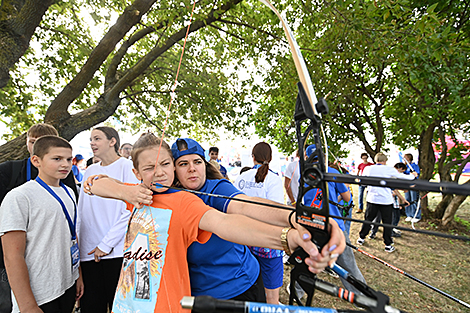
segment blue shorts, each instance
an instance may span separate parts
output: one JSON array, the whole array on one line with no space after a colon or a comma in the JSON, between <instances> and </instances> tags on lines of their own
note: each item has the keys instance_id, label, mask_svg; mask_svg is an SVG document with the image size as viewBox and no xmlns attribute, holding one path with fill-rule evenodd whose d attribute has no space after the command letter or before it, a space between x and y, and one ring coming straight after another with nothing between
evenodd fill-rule
<instances>
[{"instance_id":1,"label":"blue shorts","mask_svg":"<svg viewBox=\"0 0 470 313\"><path fill-rule=\"evenodd\" d=\"M280 288L283 284L283 277L284 269L283 264L282 257L270 258L262 258L255 255L255 256L259 262L264 285L265 289L275 289Z\"/></svg>"}]
</instances>

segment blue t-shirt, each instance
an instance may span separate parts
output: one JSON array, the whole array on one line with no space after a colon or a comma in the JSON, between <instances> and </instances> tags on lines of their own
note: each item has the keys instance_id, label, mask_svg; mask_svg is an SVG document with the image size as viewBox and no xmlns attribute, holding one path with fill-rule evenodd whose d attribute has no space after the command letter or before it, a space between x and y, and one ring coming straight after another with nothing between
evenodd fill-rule
<instances>
[{"instance_id":1,"label":"blue t-shirt","mask_svg":"<svg viewBox=\"0 0 470 313\"><path fill-rule=\"evenodd\" d=\"M83 178L83 174L81 173L79 169L76 165L72 165L72 172L75 177L76 178L78 182L82 182Z\"/></svg>"},{"instance_id":2,"label":"blue t-shirt","mask_svg":"<svg viewBox=\"0 0 470 313\"><path fill-rule=\"evenodd\" d=\"M187 251L191 286L192 296L207 295L220 299L230 299L241 294L250 288L256 281L260 272L259 263L246 246L226 241L213 234L208 242L204 244L196 243L191 244ZM198 191L232 197L242 193L227 180L222 179L220 180L206 180L205 185ZM222 212L226 213L229 204L231 200L204 195L198 195L206 204Z\"/></svg>"},{"instance_id":3,"label":"blue t-shirt","mask_svg":"<svg viewBox=\"0 0 470 313\"><path fill-rule=\"evenodd\" d=\"M337 204L339 195L349 190L344 183L328 182L329 199ZM314 188L305 193L304 198L304 205L310 206L321 207L322 201L317 199L320 194L321 196L321 190L317 188ZM329 211L330 215L342 216L340 209L335 205L329 203ZM335 219L339 226L343 232L345 229L344 222L343 220ZM335 173L339 174L339 170L338 172L335 168L328 167L328 173Z\"/></svg>"},{"instance_id":4,"label":"blue t-shirt","mask_svg":"<svg viewBox=\"0 0 470 313\"><path fill-rule=\"evenodd\" d=\"M414 163L411 163L410 165L413 169L418 175L419 178L420 170L418 164ZM403 173L407 174L410 174L410 170L408 165L407 164L407 168L405 172Z\"/></svg>"},{"instance_id":5,"label":"blue t-shirt","mask_svg":"<svg viewBox=\"0 0 470 313\"><path fill-rule=\"evenodd\" d=\"M223 177L227 177L227 169L223 166L220 164L218 165L220 165L220 169L219 170Z\"/></svg>"}]
</instances>

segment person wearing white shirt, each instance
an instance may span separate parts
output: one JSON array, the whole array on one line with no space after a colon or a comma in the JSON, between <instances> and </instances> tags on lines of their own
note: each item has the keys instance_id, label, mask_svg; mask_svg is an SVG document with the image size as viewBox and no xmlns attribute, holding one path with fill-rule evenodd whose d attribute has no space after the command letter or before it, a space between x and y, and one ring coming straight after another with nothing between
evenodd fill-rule
<instances>
[{"instance_id":1,"label":"person wearing white shirt","mask_svg":"<svg viewBox=\"0 0 470 313\"><path fill-rule=\"evenodd\" d=\"M299 190L300 167L298 158L292 162L288 164L286 170L284 180L284 187L286 191L287 196L288 196L287 200L287 204L295 207L295 203L296 203ZM296 157L299 158L298 151Z\"/></svg>"},{"instance_id":2,"label":"person wearing white shirt","mask_svg":"<svg viewBox=\"0 0 470 313\"><path fill-rule=\"evenodd\" d=\"M377 212L380 212L382 216L382 220L384 224L392 224L393 196L390 188L384 187L369 186L366 200L367 204L365 215L365 220L372 222L377 215ZM386 163L388 159L384 154L379 152L376 155L374 159L377 164L369 166L364 170L363 176L368 176L388 178L399 178L413 180L415 176L400 173L393 167L387 166ZM383 236L386 252L393 252L395 249L392 238L392 227L384 227ZM362 245L371 228L371 224L363 224L357 241L358 245Z\"/></svg>"}]
</instances>

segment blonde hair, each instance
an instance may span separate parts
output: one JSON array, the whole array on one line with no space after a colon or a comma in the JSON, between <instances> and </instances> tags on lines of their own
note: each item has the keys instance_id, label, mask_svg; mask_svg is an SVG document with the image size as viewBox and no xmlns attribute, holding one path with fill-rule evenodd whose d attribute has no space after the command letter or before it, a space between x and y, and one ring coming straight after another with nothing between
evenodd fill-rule
<instances>
[{"instance_id":1,"label":"blonde hair","mask_svg":"<svg viewBox=\"0 0 470 313\"><path fill-rule=\"evenodd\" d=\"M380 152L375 155L374 160L376 163L381 162L386 162L388 159L386 155L381 152Z\"/></svg>"},{"instance_id":2,"label":"blonde hair","mask_svg":"<svg viewBox=\"0 0 470 313\"><path fill-rule=\"evenodd\" d=\"M220 164L215 160L210 160L209 163L210 164L217 168L219 171L220 169Z\"/></svg>"}]
</instances>

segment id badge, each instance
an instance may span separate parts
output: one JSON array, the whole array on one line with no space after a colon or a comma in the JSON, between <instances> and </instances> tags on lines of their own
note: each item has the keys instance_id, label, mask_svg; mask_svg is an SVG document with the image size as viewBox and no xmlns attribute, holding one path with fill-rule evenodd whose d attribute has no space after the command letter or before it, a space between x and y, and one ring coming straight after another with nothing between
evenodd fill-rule
<instances>
[{"instance_id":1,"label":"id badge","mask_svg":"<svg viewBox=\"0 0 470 313\"><path fill-rule=\"evenodd\" d=\"M72 264L72 272L74 272L77 270L78 270L80 258L80 254L77 240L72 240L71 252Z\"/></svg>"}]
</instances>

